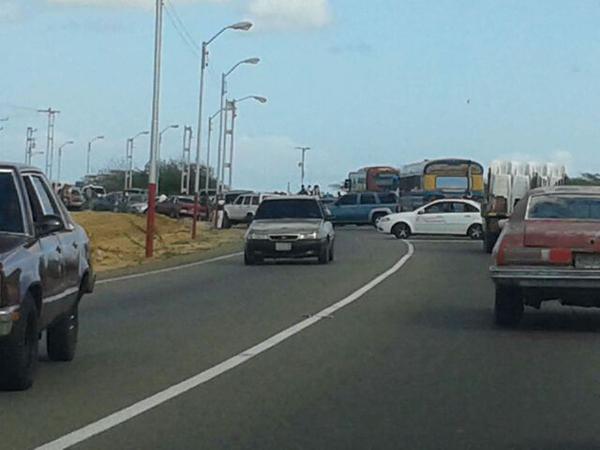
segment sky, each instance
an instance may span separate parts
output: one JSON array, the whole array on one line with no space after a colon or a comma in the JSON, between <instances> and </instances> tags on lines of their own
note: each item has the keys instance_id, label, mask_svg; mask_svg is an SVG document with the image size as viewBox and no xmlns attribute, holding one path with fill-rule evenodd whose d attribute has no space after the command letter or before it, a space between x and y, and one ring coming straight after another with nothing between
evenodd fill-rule
<instances>
[{"instance_id":1,"label":"sky","mask_svg":"<svg viewBox=\"0 0 600 450\"><path fill-rule=\"evenodd\" d=\"M444 157L469 157L486 165L496 158L563 162L572 175L583 171L600 172L600 82L600 2L593 0L435 0L168 0L165 18L160 121L162 127L178 123L182 128L164 133L162 158L181 158L183 125L197 126L199 60L197 46L226 25L249 19L256 25L250 32L227 31L211 44L205 111L210 114L218 110L220 74L242 59L260 56L261 64L240 66L229 78L229 94L233 99L253 94L268 97L268 104L245 102L238 107L233 187L285 191L288 181L295 190L300 181L298 146L309 146L306 183L324 186L344 180L349 172L368 165L402 165L427 158ZM154 0L0 0L0 118L10 118L0 124L0 160L23 161L27 126L38 127L38 149L44 150L46 117L35 110L50 107L61 111L56 120L56 146L73 139L76 143L65 148L62 181L74 181L85 173L87 141L100 134L106 138L93 144L92 170L106 169L123 163L126 139L150 127L153 61ZM149 158L149 139L143 136L136 141L135 165L142 168ZM44 155L34 157L33 164L44 167ZM202 159L206 159L206 142L203 138Z\"/></svg>"}]
</instances>

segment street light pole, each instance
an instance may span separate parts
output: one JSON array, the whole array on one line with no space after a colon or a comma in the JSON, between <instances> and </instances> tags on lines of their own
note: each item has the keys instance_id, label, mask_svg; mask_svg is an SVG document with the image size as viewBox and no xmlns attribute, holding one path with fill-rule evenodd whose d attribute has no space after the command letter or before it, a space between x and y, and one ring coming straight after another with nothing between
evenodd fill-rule
<instances>
[{"instance_id":1,"label":"street light pole","mask_svg":"<svg viewBox=\"0 0 600 450\"><path fill-rule=\"evenodd\" d=\"M92 145L95 141L104 139L104 136L97 136L88 142L87 153L86 176L87 175L89 175L91 170L90 161L92 146Z\"/></svg>"},{"instance_id":2,"label":"street light pole","mask_svg":"<svg viewBox=\"0 0 600 450\"><path fill-rule=\"evenodd\" d=\"M228 29L243 31L247 31L254 25L250 22L240 22L223 28L210 39L202 43L202 49L200 73L199 99L198 106L198 120L197 125L196 148L195 174L194 189L195 196L194 207L194 213L192 231L192 238L195 239L196 235L198 208L200 181L200 165L202 137L203 115L203 106L205 83L205 71L208 65L208 46L217 38ZM208 172L208 162L207 164L207 174ZM206 194L208 200L208 191Z\"/></svg>"},{"instance_id":3,"label":"street light pole","mask_svg":"<svg viewBox=\"0 0 600 450\"><path fill-rule=\"evenodd\" d=\"M217 193L218 195L222 194L224 181L225 145L224 133L225 133L224 125L225 100L225 96L227 93L227 77L237 69L240 65L247 64L257 65L260 61L260 58L253 57L255 58L250 58L240 61L233 66L229 71L222 74L221 83L220 123L219 134L218 152L217 181Z\"/></svg>"},{"instance_id":4,"label":"street light pole","mask_svg":"<svg viewBox=\"0 0 600 450\"><path fill-rule=\"evenodd\" d=\"M302 154L302 159L300 164L301 170L301 186L304 186L305 172L305 163L306 159L305 156L307 151L311 149L311 147L296 147L296 149L301 150Z\"/></svg>"},{"instance_id":5,"label":"street light pole","mask_svg":"<svg viewBox=\"0 0 600 450\"><path fill-rule=\"evenodd\" d=\"M65 146L69 145L74 144L74 143L73 139L62 144L58 149L58 161L57 176L57 180L60 184L61 176L62 156L62 151Z\"/></svg>"},{"instance_id":6,"label":"street light pole","mask_svg":"<svg viewBox=\"0 0 600 450\"><path fill-rule=\"evenodd\" d=\"M229 184L230 190L232 187L233 161L234 150L234 146L235 126L237 115L237 105L245 101L250 100L254 100L258 102L263 104L268 101L266 97L251 95L245 97L231 101L230 104L232 112L232 117L230 143L229 168Z\"/></svg>"},{"instance_id":7,"label":"street light pole","mask_svg":"<svg viewBox=\"0 0 600 450\"><path fill-rule=\"evenodd\" d=\"M156 0L156 13L154 55L154 72L153 93L151 134L150 157L149 179L148 188L148 205L146 235L146 257L149 258L153 256L154 251L155 215L157 172L157 161L159 142L159 110L160 88L162 36L163 0Z\"/></svg>"},{"instance_id":8,"label":"street light pole","mask_svg":"<svg viewBox=\"0 0 600 450\"><path fill-rule=\"evenodd\" d=\"M164 133L170 129L178 129L180 125L176 124L174 124L164 128L159 134L159 141L157 159L157 178L156 182L157 188L157 192L159 192L160 169L161 154L162 138Z\"/></svg>"},{"instance_id":9,"label":"street light pole","mask_svg":"<svg viewBox=\"0 0 600 450\"><path fill-rule=\"evenodd\" d=\"M128 162L128 168L125 174L125 189L129 189L133 187L133 181L134 159L134 143L135 139L143 135L147 135L151 132L147 131L142 131L137 134L133 137L127 139L126 146L126 158Z\"/></svg>"}]
</instances>

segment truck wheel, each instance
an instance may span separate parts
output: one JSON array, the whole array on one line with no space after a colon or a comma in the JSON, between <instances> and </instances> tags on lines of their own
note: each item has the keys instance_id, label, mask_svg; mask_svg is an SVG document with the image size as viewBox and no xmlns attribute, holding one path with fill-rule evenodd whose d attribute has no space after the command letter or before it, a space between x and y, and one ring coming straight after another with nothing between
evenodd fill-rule
<instances>
[{"instance_id":1,"label":"truck wheel","mask_svg":"<svg viewBox=\"0 0 600 450\"><path fill-rule=\"evenodd\" d=\"M407 224L403 223L399 223L395 225L394 225L391 231L392 234L398 239L407 239L410 237L411 233L410 227Z\"/></svg>"},{"instance_id":2,"label":"truck wheel","mask_svg":"<svg viewBox=\"0 0 600 450\"><path fill-rule=\"evenodd\" d=\"M328 242L321 247L318 259L319 264L328 264L330 260L330 243Z\"/></svg>"},{"instance_id":3,"label":"truck wheel","mask_svg":"<svg viewBox=\"0 0 600 450\"><path fill-rule=\"evenodd\" d=\"M467 234L472 240L481 240L483 236L483 227L479 224L474 224L468 229Z\"/></svg>"},{"instance_id":4,"label":"truck wheel","mask_svg":"<svg viewBox=\"0 0 600 450\"><path fill-rule=\"evenodd\" d=\"M47 333L47 349L50 360L55 361L72 361L75 355L78 337L78 305L76 304L69 313L55 324L48 328Z\"/></svg>"},{"instance_id":5,"label":"truck wheel","mask_svg":"<svg viewBox=\"0 0 600 450\"><path fill-rule=\"evenodd\" d=\"M256 256L252 253L246 250L244 253L244 263L249 266L254 265L257 263Z\"/></svg>"},{"instance_id":6,"label":"truck wheel","mask_svg":"<svg viewBox=\"0 0 600 450\"><path fill-rule=\"evenodd\" d=\"M498 238L499 237L495 234L490 232L485 232L483 241L484 251L489 254L491 254Z\"/></svg>"},{"instance_id":7,"label":"truck wheel","mask_svg":"<svg viewBox=\"0 0 600 450\"><path fill-rule=\"evenodd\" d=\"M523 315L524 307L522 297L519 289L497 286L495 295L495 321L497 325L507 327L516 326L520 321Z\"/></svg>"},{"instance_id":8,"label":"truck wheel","mask_svg":"<svg viewBox=\"0 0 600 450\"><path fill-rule=\"evenodd\" d=\"M7 390L26 390L32 386L38 359L38 320L33 298L27 294L20 310L20 319L14 323L14 327L10 336L0 344L0 388Z\"/></svg>"}]
</instances>

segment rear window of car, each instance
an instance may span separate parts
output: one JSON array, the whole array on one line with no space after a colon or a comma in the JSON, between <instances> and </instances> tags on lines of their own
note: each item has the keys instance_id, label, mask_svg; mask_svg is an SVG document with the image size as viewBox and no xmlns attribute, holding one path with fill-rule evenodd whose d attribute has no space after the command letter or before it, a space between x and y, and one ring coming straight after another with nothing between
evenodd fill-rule
<instances>
[{"instance_id":1,"label":"rear window of car","mask_svg":"<svg viewBox=\"0 0 600 450\"><path fill-rule=\"evenodd\" d=\"M574 196L568 195L540 195L531 197L528 204L527 219L587 220L600 220L600 197L589 195Z\"/></svg>"},{"instance_id":2,"label":"rear window of car","mask_svg":"<svg viewBox=\"0 0 600 450\"><path fill-rule=\"evenodd\" d=\"M284 199L280 200L268 200L262 202L257 211L255 218L258 220L281 219L323 219L323 214L321 208L316 200L295 200Z\"/></svg>"},{"instance_id":3,"label":"rear window of car","mask_svg":"<svg viewBox=\"0 0 600 450\"><path fill-rule=\"evenodd\" d=\"M20 203L14 177L12 172L0 172L0 232L19 233L23 233L24 231L23 221Z\"/></svg>"}]
</instances>

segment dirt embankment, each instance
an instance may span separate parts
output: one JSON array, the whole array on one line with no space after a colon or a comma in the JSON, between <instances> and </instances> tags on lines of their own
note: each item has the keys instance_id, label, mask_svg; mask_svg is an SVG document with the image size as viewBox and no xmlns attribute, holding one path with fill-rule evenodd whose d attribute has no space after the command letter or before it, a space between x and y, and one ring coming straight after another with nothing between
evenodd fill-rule
<instances>
[{"instance_id":1,"label":"dirt embankment","mask_svg":"<svg viewBox=\"0 0 600 450\"><path fill-rule=\"evenodd\" d=\"M139 265L148 261L145 257L145 241L146 217L130 214L85 211L72 214L74 218L85 229L92 242L92 249L95 270L99 272ZM224 245L241 242L244 230L240 229L218 230L212 230L208 224L202 221L198 225L197 240L191 241L191 219L177 220L158 215L156 219L155 260L212 250Z\"/></svg>"}]
</instances>

